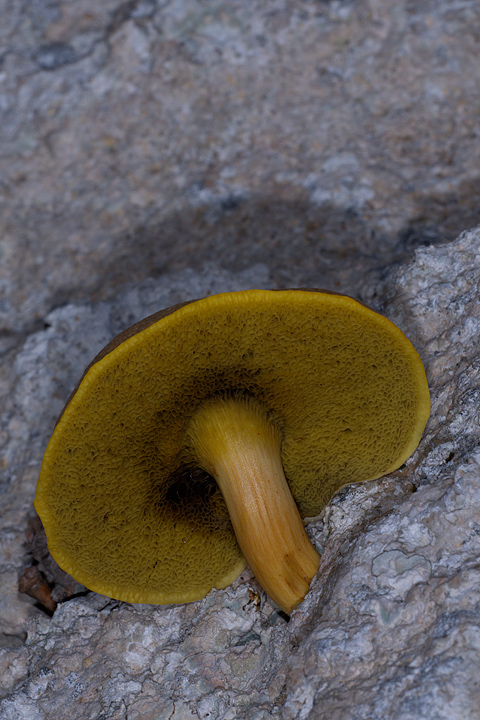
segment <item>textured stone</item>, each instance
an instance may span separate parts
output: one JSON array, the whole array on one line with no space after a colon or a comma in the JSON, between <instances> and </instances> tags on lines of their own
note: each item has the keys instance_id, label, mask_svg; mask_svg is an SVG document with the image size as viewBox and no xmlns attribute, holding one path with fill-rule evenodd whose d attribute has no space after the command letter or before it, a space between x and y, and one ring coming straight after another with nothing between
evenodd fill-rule
<instances>
[{"instance_id":1,"label":"textured stone","mask_svg":"<svg viewBox=\"0 0 480 720\"><path fill-rule=\"evenodd\" d=\"M0 617L0 719L113 718L315 718L321 716L405 720L478 717L478 592L479 280L480 232L465 233L454 245L440 243L479 223L479 5L476 1L338 0L209 1L183 0L32 0L26 4L0 0ZM111 334L151 311L188 297L249 286L321 286L359 296L396 321L420 349L432 388L432 415L420 448L403 469L380 481L341 491L308 530L322 552L322 569L307 600L287 624L257 587L248 570L229 588L190 606L154 608L116 604L92 594L61 603L51 620L17 589L17 576L28 561L24 540L41 458L57 414L84 366Z\"/></svg>"},{"instance_id":2,"label":"textured stone","mask_svg":"<svg viewBox=\"0 0 480 720\"><path fill-rule=\"evenodd\" d=\"M302 608L308 620L300 625L294 617L299 648L289 659L288 688L284 718L321 718L327 713L331 718L361 720L376 717L401 719L414 718L477 718L480 697L477 679L480 665L480 570L478 563L480 548L480 451L476 450L455 472L440 464L429 478L431 485L422 487L407 500L360 535L348 555L348 564L339 575L330 602L309 612Z\"/></svg>"},{"instance_id":3,"label":"textured stone","mask_svg":"<svg viewBox=\"0 0 480 720\"><path fill-rule=\"evenodd\" d=\"M120 603L90 592L59 604L51 619L23 599L28 614L20 608L7 645L0 651L1 719L9 720L68 718L149 719L268 720L310 720L328 715L333 720L364 720L381 717L387 720L476 720L480 703L478 672L480 665L480 427L478 422L480 229L462 234L456 242L416 250L414 262L390 270L383 282L365 289L364 296L391 317L414 339L426 365L432 394L432 415L420 446L406 465L386 478L342 489L307 530L322 554L321 568L305 601L294 611L289 622L262 593L248 568L227 590L210 592L202 601L185 605L158 607ZM36 472L24 474L28 463L37 471L42 447L51 430L56 413L86 358L111 333L163 300L168 304L184 297L248 284L269 285L268 272L261 265L240 278L212 270L204 275L186 272L131 287L113 303L65 306L50 314L47 328L30 336L17 358L14 391L17 425L7 444L18 470L6 496L5 528L10 529L9 570L18 566L17 536L31 506ZM40 438L32 435L27 462L22 466L23 439L40 420ZM4 629L12 618L3 615Z\"/></svg>"},{"instance_id":4,"label":"textured stone","mask_svg":"<svg viewBox=\"0 0 480 720\"><path fill-rule=\"evenodd\" d=\"M250 0L209 0L120 0L34 1L24 4L0 0L0 291L0 327L11 334L35 327L54 304L76 301L94 293L97 299L115 296L118 285L182 267L200 267L210 259L235 272L260 261L269 265L275 284L314 285L356 293L362 277L403 256L418 244L441 240L479 222L478 193L480 89L478 84L480 7L477 1L351 0Z\"/></svg>"}]
</instances>

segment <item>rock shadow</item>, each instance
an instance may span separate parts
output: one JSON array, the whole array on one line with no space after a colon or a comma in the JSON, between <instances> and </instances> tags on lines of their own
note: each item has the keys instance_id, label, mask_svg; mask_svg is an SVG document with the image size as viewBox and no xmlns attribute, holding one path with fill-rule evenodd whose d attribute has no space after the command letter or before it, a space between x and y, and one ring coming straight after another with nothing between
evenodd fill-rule
<instances>
[{"instance_id":1,"label":"rock shadow","mask_svg":"<svg viewBox=\"0 0 480 720\"><path fill-rule=\"evenodd\" d=\"M409 260L417 247L452 240L462 231L480 223L480 177L470 179L448 193L419 196L415 214L406 221L401 231L395 235L380 231L377 225L355 210L325 205L317 206L306 200L288 200L266 196L249 197L229 196L210 203L186 207L164 218L155 210L116 241L115 250L106 264L92 276L91 287L68 288L68 300L85 299L85 289L93 300L112 298L123 285L185 268L200 269L210 263L235 273L258 263L264 263L268 268L274 285L281 287L314 286L362 297L364 289L372 286L388 272L392 265ZM58 305L64 300L61 290L55 300Z\"/></svg>"}]
</instances>

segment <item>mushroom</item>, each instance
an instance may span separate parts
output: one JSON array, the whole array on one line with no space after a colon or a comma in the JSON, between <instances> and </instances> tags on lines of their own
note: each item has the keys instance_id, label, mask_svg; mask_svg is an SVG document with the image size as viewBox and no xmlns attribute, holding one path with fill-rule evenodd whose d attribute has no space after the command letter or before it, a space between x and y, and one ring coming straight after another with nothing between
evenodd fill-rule
<instances>
[{"instance_id":1,"label":"mushroom","mask_svg":"<svg viewBox=\"0 0 480 720\"><path fill-rule=\"evenodd\" d=\"M50 551L60 566L88 588L122 601L165 604L201 599L212 587L224 588L236 578L248 562L262 588L288 614L304 598L319 565L319 555L307 537L302 518L317 515L340 486L375 479L398 468L416 448L430 412L429 392L421 360L410 342L392 322L349 296L304 289L277 291L253 290L221 294L182 304L153 315L120 334L94 359L65 407L46 450L34 502L45 528Z\"/></svg>"}]
</instances>

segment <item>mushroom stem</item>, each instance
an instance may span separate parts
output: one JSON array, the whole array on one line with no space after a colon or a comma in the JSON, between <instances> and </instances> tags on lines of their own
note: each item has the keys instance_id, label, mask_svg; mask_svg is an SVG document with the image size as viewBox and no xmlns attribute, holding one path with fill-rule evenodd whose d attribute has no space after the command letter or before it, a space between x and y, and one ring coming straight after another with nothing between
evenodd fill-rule
<instances>
[{"instance_id":1,"label":"mushroom stem","mask_svg":"<svg viewBox=\"0 0 480 720\"><path fill-rule=\"evenodd\" d=\"M288 614L303 600L318 569L320 557L309 540L283 471L280 450L281 436L262 408L256 401L228 398L205 403L195 414L189 428L189 440L198 463L216 479L226 503L240 548L261 586L278 606Z\"/></svg>"}]
</instances>

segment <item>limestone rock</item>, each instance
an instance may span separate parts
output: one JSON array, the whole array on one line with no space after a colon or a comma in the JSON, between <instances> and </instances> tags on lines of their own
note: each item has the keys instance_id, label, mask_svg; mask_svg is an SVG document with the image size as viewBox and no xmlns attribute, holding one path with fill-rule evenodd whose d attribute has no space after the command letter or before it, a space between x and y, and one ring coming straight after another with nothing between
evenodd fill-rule
<instances>
[{"instance_id":1,"label":"limestone rock","mask_svg":"<svg viewBox=\"0 0 480 720\"><path fill-rule=\"evenodd\" d=\"M19 332L37 327L53 304L114 297L120 284L214 260L234 273L257 262L268 263L276 284L313 285L357 293L357 285L366 272L376 272L419 245L449 237L479 222L478 193L480 88L478 83L480 6L477 1L361 0L227 0L102 0L31 0L24 5L0 0L0 293L0 346Z\"/></svg>"},{"instance_id":2,"label":"limestone rock","mask_svg":"<svg viewBox=\"0 0 480 720\"><path fill-rule=\"evenodd\" d=\"M479 222L479 2L365 0L250 0L102 0L32 0L26 4L0 0L0 585L0 720L123 719L127 720L313 718L412 720L478 718L478 558L479 316L480 232L466 232L453 244L440 244ZM403 469L380 481L342 490L307 530L323 553L321 571L307 599L287 623L258 589L248 570L230 588L189 606L157 608L119 604L91 593L60 604L51 619L16 589L18 576L28 559L24 542L42 455L57 415L86 363L116 331L164 305L224 289L312 285L357 295L396 321L418 348L426 365L432 391L432 415L419 449Z\"/></svg>"},{"instance_id":3,"label":"limestone rock","mask_svg":"<svg viewBox=\"0 0 480 720\"><path fill-rule=\"evenodd\" d=\"M479 716L480 692L477 680L480 665L479 558L480 549L479 350L480 228L462 234L456 242L419 249L413 262L392 270L382 283L364 293L415 341L427 368L432 395L432 416L419 448L405 466L386 478L341 490L307 530L322 553L321 568L305 601L294 611L289 622L262 593L248 569L225 591L213 591L200 602L177 606L157 607L119 603L92 593L60 603L51 619L37 611L17 617L16 643L0 650L1 720L83 719L162 720L169 718L221 720L309 720L326 716L340 720L473 719ZM10 486L19 490L18 498L7 503L5 516L12 549L31 502L41 449L50 432L57 407L73 381L77 363L126 319L130 307L150 312L149 300L179 298L194 287L203 293L254 281L269 283L265 268L258 268L242 278L218 277L215 282L194 273L149 282L120 296L116 303L59 308L51 314L48 328L29 337L16 361L15 414L7 415L12 426L8 448L15 467ZM19 449L24 435L30 438L29 455L24 465ZM18 564L18 550L10 554L10 567Z\"/></svg>"},{"instance_id":4,"label":"limestone rock","mask_svg":"<svg viewBox=\"0 0 480 720\"><path fill-rule=\"evenodd\" d=\"M480 452L477 448L454 470L440 461L424 485L387 515L379 518L354 541L337 572L334 588L326 603L317 604L314 591L293 620L299 647L288 660L288 689L283 718L304 720L327 716L335 720L366 720L375 717L403 720L413 718L452 719L475 718L478 714L480 697L477 679L480 665L480 570L478 563L480 548ZM318 594L322 581L321 573L315 581Z\"/></svg>"}]
</instances>

